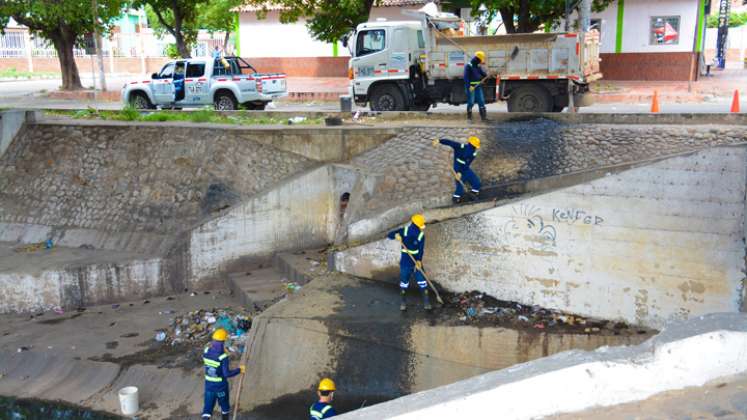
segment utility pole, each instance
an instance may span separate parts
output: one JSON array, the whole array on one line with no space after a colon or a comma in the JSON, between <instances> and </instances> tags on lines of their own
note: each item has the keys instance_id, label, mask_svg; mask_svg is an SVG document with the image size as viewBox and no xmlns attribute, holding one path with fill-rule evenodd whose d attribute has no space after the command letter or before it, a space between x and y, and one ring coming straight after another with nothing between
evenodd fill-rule
<instances>
[{"instance_id":1,"label":"utility pole","mask_svg":"<svg viewBox=\"0 0 747 420\"><path fill-rule=\"evenodd\" d=\"M97 0L92 0L93 17L94 27L94 39L97 58L98 65L99 69L99 79L102 92L103 91L107 91L106 86L103 61L102 42L101 36L99 31L98 22L98 9ZM95 84L94 86L94 92L95 90Z\"/></svg>"},{"instance_id":2,"label":"utility pole","mask_svg":"<svg viewBox=\"0 0 747 420\"><path fill-rule=\"evenodd\" d=\"M723 69L725 68L726 52L726 46L728 34L728 24L730 9L730 0L721 0L720 3L719 12L718 29L716 59L718 68Z\"/></svg>"},{"instance_id":3,"label":"utility pole","mask_svg":"<svg viewBox=\"0 0 747 420\"><path fill-rule=\"evenodd\" d=\"M590 28L591 12L592 0L581 0L579 8L580 32L588 32Z\"/></svg>"},{"instance_id":4,"label":"utility pole","mask_svg":"<svg viewBox=\"0 0 747 420\"><path fill-rule=\"evenodd\" d=\"M565 11L564 28L564 32L568 33L570 28L571 3L571 0L565 0Z\"/></svg>"}]
</instances>

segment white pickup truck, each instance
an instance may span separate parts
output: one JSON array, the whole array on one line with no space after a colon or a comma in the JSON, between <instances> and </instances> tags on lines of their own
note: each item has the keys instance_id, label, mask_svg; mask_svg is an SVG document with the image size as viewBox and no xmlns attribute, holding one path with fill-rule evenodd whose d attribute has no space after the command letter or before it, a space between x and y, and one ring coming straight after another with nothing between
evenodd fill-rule
<instances>
[{"instance_id":1,"label":"white pickup truck","mask_svg":"<svg viewBox=\"0 0 747 420\"><path fill-rule=\"evenodd\" d=\"M600 78L599 65L599 32L580 33L543 33L490 36L463 36L459 35L460 17L444 12L419 10L404 12L420 20L410 21L389 21L381 20L360 24L346 41L353 57L349 61L350 94L359 106L369 105L375 111L425 110L438 103L457 105L465 103L467 98L463 78L464 67L478 50L485 51L486 57L485 70L491 76L484 83L485 101L490 103L500 100L508 101L508 112L559 112L568 106L572 97L575 107L590 105L589 83Z\"/></svg>"},{"instance_id":2,"label":"white pickup truck","mask_svg":"<svg viewBox=\"0 0 747 420\"><path fill-rule=\"evenodd\" d=\"M254 68L239 57L227 57L223 59L202 58L186 59L167 62L159 73L153 73L150 80L136 80L126 83L122 89L122 101L138 109L152 109L158 107L172 109L187 107L201 107L212 104L216 110L235 110L242 106L251 110L263 110L268 103L277 98L287 96L286 74L277 73L258 73ZM250 74L244 74L244 70L250 70Z\"/></svg>"}]
</instances>

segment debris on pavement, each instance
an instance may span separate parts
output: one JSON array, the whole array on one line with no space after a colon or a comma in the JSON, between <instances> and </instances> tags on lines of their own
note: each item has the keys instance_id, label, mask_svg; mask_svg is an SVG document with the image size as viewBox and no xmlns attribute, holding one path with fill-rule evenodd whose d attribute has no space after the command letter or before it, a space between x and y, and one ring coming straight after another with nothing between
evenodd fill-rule
<instances>
[{"instance_id":1,"label":"debris on pavement","mask_svg":"<svg viewBox=\"0 0 747 420\"><path fill-rule=\"evenodd\" d=\"M233 341L241 338L240 342L243 343L243 337L250 329L252 325L252 318L251 314L227 308L223 309L214 308L210 310L201 309L182 314L170 309L159 312L159 315L172 316L169 321L169 327L165 330L157 330L156 341L174 346L181 343L190 342L209 342L212 332L220 328L225 329L229 335L226 346L238 350L243 349L243 345Z\"/></svg>"},{"instance_id":2,"label":"debris on pavement","mask_svg":"<svg viewBox=\"0 0 747 420\"><path fill-rule=\"evenodd\" d=\"M642 334L651 332L644 329L630 326L622 322L591 319L577 315L544 308L537 305L530 306L508 301L501 301L483 293L473 291L453 295L448 299L447 306L452 309L453 316L462 323L493 326L504 325L519 328L552 332L559 330L575 333L590 334L625 335Z\"/></svg>"}]
</instances>

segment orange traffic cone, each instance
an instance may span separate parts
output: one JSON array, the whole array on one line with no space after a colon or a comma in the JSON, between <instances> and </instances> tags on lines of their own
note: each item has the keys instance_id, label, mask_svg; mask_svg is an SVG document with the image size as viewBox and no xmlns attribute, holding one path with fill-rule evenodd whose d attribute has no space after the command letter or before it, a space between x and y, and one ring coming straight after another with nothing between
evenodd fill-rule
<instances>
[{"instance_id":1,"label":"orange traffic cone","mask_svg":"<svg viewBox=\"0 0 747 420\"><path fill-rule=\"evenodd\" d=\"M651 109L650 113L659 113L660 111L659 101L658 96L658 92L659 91L655 90L654 93L652 100Z\"/></svg>"},{"instance_id":2,"label":"orange traffic cone","mask_svg":"<svg viewBox=\"0 0 747 420\"><path fill-rule=\"evenodd\" d=\"M738 89L734 91L734 93L733 98L730 110L731 113L739 113L740 111L739 91L738 90Z\"/></svg>"}]
</instances>

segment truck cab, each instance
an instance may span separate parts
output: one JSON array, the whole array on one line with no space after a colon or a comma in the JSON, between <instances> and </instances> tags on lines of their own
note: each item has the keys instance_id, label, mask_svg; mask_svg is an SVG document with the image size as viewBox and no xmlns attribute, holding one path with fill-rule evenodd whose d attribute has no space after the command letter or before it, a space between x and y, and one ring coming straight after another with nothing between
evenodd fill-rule
<instances>
[{"instance_id":1,"label":"truck cab","mask_svg":"<svg viewBox=\"0 0 747 420\"><path fill-rule=\"evenodd\" d=\"M242 106L248 109L261 110L274 99L287 95L286 75L277 73L271 74L258 73L254 68L239 57L227 57L218 59L206 58L181 59L166 63L160 71L152 74L150 80L137 80L126 83L122 89L122 101L138 109L152 109L158 107L169 109L192 107L203 107L212 104L216 110L234 110Z\"/></svg>"}]
</instances>

